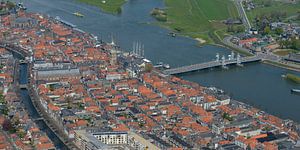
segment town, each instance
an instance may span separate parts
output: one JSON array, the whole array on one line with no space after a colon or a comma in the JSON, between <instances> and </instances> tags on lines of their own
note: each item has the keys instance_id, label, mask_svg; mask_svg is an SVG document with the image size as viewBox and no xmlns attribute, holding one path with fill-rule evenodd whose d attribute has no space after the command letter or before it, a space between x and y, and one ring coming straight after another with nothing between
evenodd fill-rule
<instances>
[{"instance_id":1,"label":"town","mask_svg":"<svg viewBox=\"0 0 300 150\"><path fill-rule=\"evenodd\" d=\"M292 149L300 146L300 127L298 123L291 120L284 120L253 107L233 99L222 90L212 87L207 87L170 75L164 75L161 71L153 67L152 63L139 52L125 52L113 42L107 43L98 40L96 36L82 31L62 20L41 14L25 12L22 8L17 11L2 15L0 22L0 45L1 63L0 68L1 90L0 101L2 130L0 136L0 149L56 149L55 144L36 124L39 120L32 119L24 105L23 98L20 94L20 90L27 90L31 98L26 100L33 101L35 107L43 117L48 126L57 127L53 131L69 149L133 149L140 150L151 149L155 150L162 149L258 149L272 150L279 149ZM256 44L265 38L258 39L254 33L251 37L241 35L230 40L238 45L257 51ZM273 24L275 29L281 27L298 36L299 27L279 23ZM19 69L22 64L29 73L22 76ZM28 83L19 83L19 78L24 78L28 78ZM293 54L285 61L293 61ZM259 51L268 51L269 46L263 48ZM13 55L22 55L21 59Z\"/></svg>"}]
</instances>

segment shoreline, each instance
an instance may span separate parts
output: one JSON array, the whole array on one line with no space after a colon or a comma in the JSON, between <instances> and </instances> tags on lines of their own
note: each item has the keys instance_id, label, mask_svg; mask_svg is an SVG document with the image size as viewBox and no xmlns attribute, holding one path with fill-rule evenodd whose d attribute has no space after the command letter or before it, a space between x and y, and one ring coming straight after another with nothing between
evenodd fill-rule
<instances>
[{"instance_id":1,"label":"shoreline","mask_svg":"<svg viewBox=\"0 0 300 150\"><path fill-rule=\"evenodd\" d=\"M276 67L281 68L288 70L299 72L300 72L300 68L297 68L291 67L287 65L275 62L270 61L268 60L264 60L266 61L262 61L262 63Z\"/></svg>"}]
</instances>

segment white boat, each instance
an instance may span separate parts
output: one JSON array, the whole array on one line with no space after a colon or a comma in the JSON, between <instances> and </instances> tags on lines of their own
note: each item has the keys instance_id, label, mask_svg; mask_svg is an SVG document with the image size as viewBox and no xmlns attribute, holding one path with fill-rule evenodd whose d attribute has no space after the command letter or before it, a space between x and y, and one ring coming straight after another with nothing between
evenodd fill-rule
<instances>
[{"instance_id":1,"label":"white boat","mask_svg":"<svg viewBox=\"0 0 300 150\"><path fill-rule=\"evenodd\" d=\"M292 89L291 92L298 93L300 93L300 89Z\"/></svg>"},{"instance_id":2,"label":"white boat","mask_svg":"<svg viewBox=\"0 0 300 150\"><path fill-rule=\"evenodd\" d=\"M168 64L163 64L163 67L166 69L170 69L170 65Z\"/></svg>"}]
</instances>

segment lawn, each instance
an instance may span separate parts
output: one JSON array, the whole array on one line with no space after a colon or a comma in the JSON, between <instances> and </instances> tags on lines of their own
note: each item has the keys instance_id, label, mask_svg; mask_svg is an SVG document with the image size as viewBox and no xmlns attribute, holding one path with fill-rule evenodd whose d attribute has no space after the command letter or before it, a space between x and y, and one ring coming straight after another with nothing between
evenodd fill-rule
<instances>
[{"instance_id":1,"label":"lawn","mask_svg":"<svg viewBox=\"0 0 300 150\"><path fill-rule=\"evenodd\" d=\"M297 50L289 49L280 49L282 50L278 50L274 52L273 53L280 56L285 56L289 54L290 53L297 53L298 51Z\"/></svg>"},{"instance_id":2,"label":"lawn","mask_svg":"<svg viewBox=\"0 0 300 150\"><path fill-rule=\"evenodd\" d=\"M259 16L265 14L269 14L273 12L284 12L287 14L287 18L289 18L297 15L297 12L300 11L300 2L297 2L296 4L284 2L276 0L272 0L272 2L270 6L267 6L265 7L262 5L265 0L254 0L254 2L257 6L256 8L249 11L245 11L247 12L247 15L251 23L252 21L252 24L256 16Z\"/></svg>"},{"instance_id":3,"label":"lawn","mask_svg":"<svg viewBox=\"0 0 300 150\"><path fill-rule=\"evenodd\" d=\"M185 35L195 38L201 38L209 42L213 42L209 34L215 34L217 29L218 30L227 28L221 21L231 18L238 18L238 13L234 4L231 0L165 0L167 17L168 21L165 23L161 23L165 26L175 31L180 32Z\"/></svg>"},{"instance_id":4,"label":"lawn","mask_svg":"<svg viewBox=\"0 0 300 150\"><path fill-rule=\"evenodd\" d=\"M96 6L100 8L105 12L115 14L121 13L122 10L121 7L126 1L127 0L79 0L77 1L85 3L87 4Z\"/></svg>"}]
</instances>

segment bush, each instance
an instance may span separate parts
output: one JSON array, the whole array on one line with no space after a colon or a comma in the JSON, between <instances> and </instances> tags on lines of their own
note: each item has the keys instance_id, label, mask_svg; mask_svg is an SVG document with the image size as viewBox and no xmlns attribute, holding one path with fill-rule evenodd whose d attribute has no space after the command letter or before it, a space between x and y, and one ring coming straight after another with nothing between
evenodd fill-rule
<instances>
[{"instance_id":1,"label":"bush","mask_svg":"<svg viewBox=\"0 0 300 150\"><path fill-rule=\"evenodd\" d=\"M157 8L155 8L151 11L151 15L156 18L157 21L166 22L167 20L167 15L164 10Z\"/></svg>"}]
</instances>

